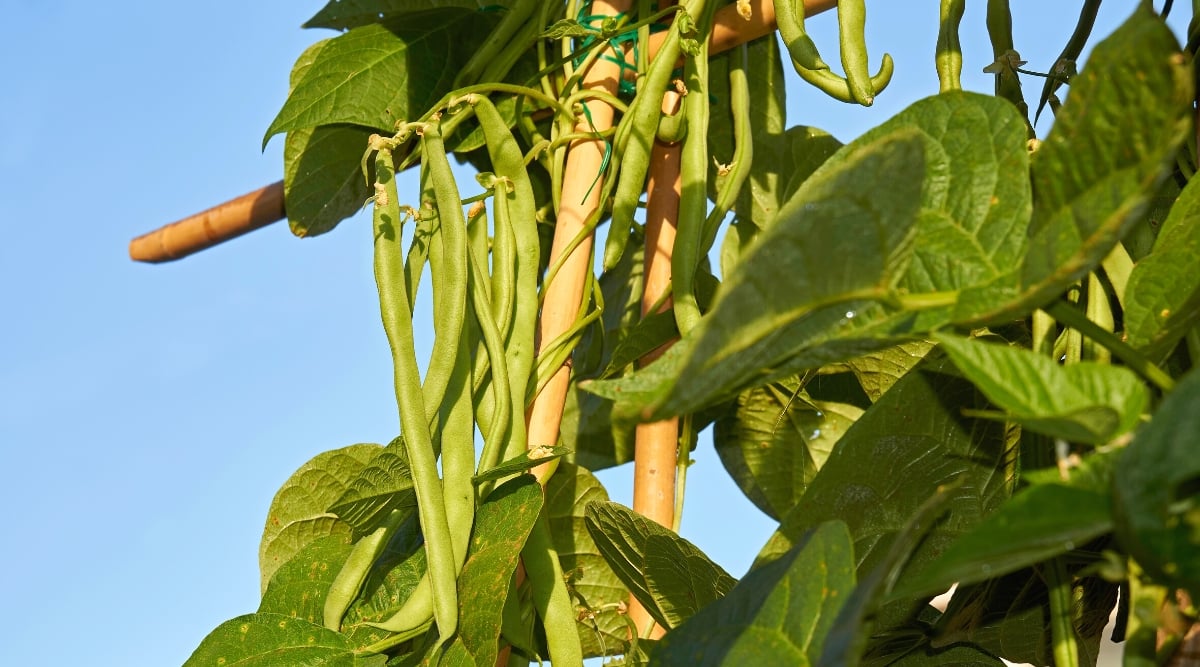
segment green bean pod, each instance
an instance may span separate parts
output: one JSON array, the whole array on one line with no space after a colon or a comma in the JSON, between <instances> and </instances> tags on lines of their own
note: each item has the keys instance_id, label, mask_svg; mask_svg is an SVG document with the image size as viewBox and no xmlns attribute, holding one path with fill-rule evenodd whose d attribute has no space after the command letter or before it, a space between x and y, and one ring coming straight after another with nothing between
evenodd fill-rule
<instances>
[{"instance_id":1,"label":"green bean pod","mask_svg":"<svg viewBox=\"0 0 1200 667\"><path fill-rule=\"evenodd\" d=\"M614 197L609 235L614 245L612 250L605 249L603 266L606 271L616 265L633 222L635 212L645 187L651 149L662 113L662 99L681 51L680 19L677 15L645 78L645 86L619 124L614 147L621 165ZM691 0L684 5L684 10L692 17L700 16L706 5L706 0ZM703 44L707 44L707 31L699 39Z\"/></svg>"},{"instance_id":2,"label":"green bean pod","mask_svg":"<svg viewBox=\"0 0 1200 667\"><path fill-rule=\"evenodd\" d=\"M858 102L851 91L847 80L834 74L828 70L809 70L801 68L796 68L800 78L837 100L853 104ZM885 53L882 62L880 70L875 76L871 77L871 85L876 94L883 91L890 82L894 73L894 63L890 55Z\"/></svg>"},{"instance_id":3,"label":"green bean pod","mask_svg":"<svg viewBox=\"0 0 1200 667\"><path fill-rule=\"evenodd\" d=\"M549 525L544 511L539 514L522 551L522 556L531 587L535 609L542 620L546 636L550 660L553 665L583 665L583 658L575 621L576 613L550 533Z\"/></svg>"},{"instance_id":4,"label":"green bean pod","mask_svg":"<svg viewBox=\"0 0 1200 667\"><path fill-rule=\"evenodd\" d=\"M815 44L805 30L805 11L803 0L774 0L774 10L779 31L793 63L808 70L828 70L829 66L822 59Z\"/></svg>"},{"instance_id":5,"label":"green bean pod","mask_svg":"<svg viewBox=\"0 0 1200 667\"><path fill-rule=\"evenodd\" d=\"M367 625L395 633L404 634L423 633L428 627L432 619L434 598L429 570L427 569L423 574L405 602L392 616L382 622L366 622Z\"/></svg>"},{"instance_id":6,"label":"green bean pod","mask_svg":"<svg viewBox=\"0 0 1200 667\"><path fill-rule=\"evenodd\" d=\"M460 195L446 155L444 143L438 122L426 124L422 137L422 161L428 164L430 180L433 187L439 223L431 242L434 246L430 265L433 282L434 324L435 336L428 368L422 388L427 419L432 423L446 394L453 370L465 324L468 283L467 251L468 241ZM432 261L441 249L440 262Z\"/></svg>"},{"instance_id":7,"label":"green bean pod","mask_svg":"<svg viewBox=\"0 0 1200 667\"><path fill-rule=\"evenodd\" d=\"M440 413L441 423L440 433L443 482L443 496L447 522L450 533L456 575L460 572L466 559L475 512L475 489L471 478L475 475L474 419L472 382L472 350L470 337L463 335L460 340L451 382ZM478 283L475 288L482 291L483 285Z\"/></svg>"},{"instance_id":8,"label":"green bean pod","mask_svg":"<svg viewBox=\"0 0 1200 667\"><path fill-rule=\"evenodd\" d=\"M1016 57L1012 33L1012 21L1009 0L988 0L987 7L986 23L993 52L993 56L997 62L1003 58ZM999 67L995 73L995 95L1007 99L1017 107L1026 123L1028 138L1034 138L1034 132L1028 118L1028 106L1025 101L1019 77L1014 67Z\"/></svg>"},{"instance_id":9,"label":"green bean pod","mask_svg":"<svg viewBox=\"0 0 1200 667\"><path fill-rule=\"evenodd\" d=\"M1085 0L1076 26L1066 45L1051 69L1051 76L1046 79L1034 118L1035 123L1046 105L1051 99L1055 92L1064 82L1060 72L1054 71L1067 62L1072 62L1078 59L1091 34L1102 0Z\"/></svg>"},{"instance_id":10,"label":"green bean pod","mask_svg":"<svg viewBox=\"0 0 1200 667\"><path fill-rule=\"evenodd\" d=\"M492 272L490 282L491 316L498 327L502 339L507 339L513 327L514 312L518 295L516 288L517 256L517 245L511 218L511 203L513 184L507 177L497 176L493 198L494 206L494 225L492 251Z\"/></svg>"},{"instance_id":11,"label":"green bean pod","mask_svg":"<svg viewBox=\"0 0 1200 667\"><path fill-rule=\"evenodd\" d=\"M474 250L469 257L471 273L470 302L483 339L486 355L489 360L492 378L489 405L481 405L481 427L485 428L485 444L479 464L479 472L486 471L499 463L504 452L513 447L507 441L513 434L513 413L512 388L502 335L492 317L493 308L483 288L487 281L485 262ZM482 414L490 407L490 416L485 419Z\"/></svg>"},{"instance_id":12,"label":"green bean pod","mask_svg":"<svg viewBox=\"0 0 1200 667\"><path fill-rule=\"evenodd\" d=\"M508 216L507 225L510 229L515 243L516 266L512 323L506 346L506 359L513 405L524 407L524 396L534 361L538 306L537 300L529 297L537 292L538 278L540 274L540 242L536 218L537 205L521 150L498 111L486 98L480 97L474 106L486 139L487 148L494 172L511 183L512 192L506 199ZM523 444L525 430L524 419L516 419L512 426Z\"/></svg>"},{"instance_id":13,"label":"green bean pod","mask_svg":"<svg viewBox=\"0 0 1200 667\"><path fill-rule=\"evenodd\" d=\"M719 186L713 208L705 223L700 254L705 255L714 243L721 223L734 205L749 174L753 163L753 141L747 69L748 65L748 47L742 44L732 60L729 75L730 105L732 114L735 149L729 172L716 180Z\"/></svg>"},{"instance_id":14,"label":"green bean pod","mask_svg":"<svg viewBox=\"0 0 1200 667\"><path fill-rule=\"evenodd\" d=\"M341 630L341 623L345 613L359 594L372 566L386 547L391 536L404 517L404 513L393 510L386 521L374 531L363 537L356 543L336 576L327 593L323 609L323 620L325 627L336 632Z\"/></svg>"},{"instance_id":15,"label":"green bean pod","mask_svg":"<svg viewBox=\"0 0 1200 667\"><path fill-rule=\"evenodd\" d=\"M701 314L695 291L695 274L701 260L701 251L707 219L708 131L710 104L708 93L708 51L707 40L703 40L698 54L685 60L684 70L687 93L683 100L683 110L689 129L688 136L682 144L680 163L681 193L678 213L676 237L671 257L672 287L675 318L681 335L685 335L699 323ZM707 34L712 14L711 10L704 15L702 34Z\"/></svg>"},{"instance_id":16,"label":"green bean pod","mask_svg":"<svg viewBox=\"0 0 1200 667\"><path fill-rule=\"evenodd\" d=\"M936 48L935 63L939 81L939 92L961 90L962 55L960 41L960 25L965 9L965 0L941 0L940 6L938 39Z\"/></svg>"},{"instance_id":17,"label":"green bean pod","mask_svg":"<svg viewBox=\"0 0 1200 667\"><path fill-rule=\"evenodd\" d=\"M518 49L523 52L525 45L513 39L525 24L534 10L540 6L540 0L517 0L509 8L501 20L488 36L484 43L477 48L455 78L452 88L457 89L478 83L482 74L488 66L497 60L505 60L503 52Z\"/></svg>"},{"instance_id":18,"label":"green bean pod","mask_svg":"<svg viewBox=\"0 0 1200 667\"><path fill-rule=\"evenodd\" d=\"M376 139L376 189L373 221L374 251L374 271L380 298L381 314L393 360L396 393L404 442L411 469L421 528L425 538L433 598L434 615L443 641L457 630L457 598L452 543L446 517L442 491L415 354L411 309L405 283L405 270L401 257L400 215L391 147Z\"/></svg>"},{"instance_id":19,"label":"green bean pod","mask_svg":"<svg viewBox=\"0 0 1200 667\"><path fill-rule=\"evenodd\" d=\"M851 96L858 103L864 106L872 106L876 91L870 74L865 34L866 6L865 0L839 0L837 10L841 58Z\"/></svg>"}]
</instances>

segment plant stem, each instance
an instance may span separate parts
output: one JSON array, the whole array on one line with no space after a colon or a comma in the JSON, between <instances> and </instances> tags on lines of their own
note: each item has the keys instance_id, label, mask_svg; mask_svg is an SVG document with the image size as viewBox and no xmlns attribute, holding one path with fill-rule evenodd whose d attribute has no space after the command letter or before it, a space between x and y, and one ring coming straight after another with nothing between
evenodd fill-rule
<instances>
[{"instance_id":1,"label":"plant stem","mask_svg":"<svg viewBox=\"0 0 1200 667\"><path fill-rule=\"evenodd\" d=\"M1051 634L1055 667L1079 667L1078 650L1075 631L1072 619L1073 613L1072 605L1073 579L1067 571L1062 558L1054 558L1046 564L1043 572L1049 593Z\"/></svg>"},{"instance_id":2,"label":"plant stem","mask_svg":"<svg viewBox=\"0 0 1200 667\"><path fill-rule=\"evenodd\" d=\"M1076 308L1063 301L1057 301L1045 309L1049 314L1061 322L1073 328L1103 346L1124 362L1133 370L1141 375L1164 392L1169 392L1174 388L1175 380L1141 354L1122 341L1114 334L1105 330L1090 320Z\"/></svg>"}]
</instances>

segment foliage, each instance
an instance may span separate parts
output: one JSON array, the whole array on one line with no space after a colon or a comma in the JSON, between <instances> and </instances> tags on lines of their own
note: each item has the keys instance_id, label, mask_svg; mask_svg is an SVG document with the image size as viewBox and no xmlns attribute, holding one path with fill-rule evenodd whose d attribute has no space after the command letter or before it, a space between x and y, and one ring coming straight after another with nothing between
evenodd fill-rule
<instances>
[{"instance_id":1,"label":"foliage","mask_svg":"<svg viewBox=\"0 0 1200 667\"><path fill-rule=\"evenodd\" d=\"M622 19L566 16L567 3L333 0L306 25L345 31L306 50L294 67L290 94L263 141L285 132L286 207L297 236L324 234L371 198L381 307L394 358L403 435L387 446L354 445L316 455L285 482L270 507L260 550L262 606L216 627L186 664L477 665L620 655L626 664L998 665L1000 660L1091 664L1119 584L1190 621L1195 614L1161 587L1200 597L1200 466L1194 452L1200 428L1200 210L1191 127L1193 65L1146 1L1068 78L1092 23L1082 19L1042 96L1056 117L1046 141L1033 141L1018 79L1024 73L1006 30L1007 2L989 2L997 95L958 90L957 20L943 20L938 59L943 88L844 146L817 128L786 125L781 77L786 58L806 80L842 100L869 104L889 77L864 74L865 48L850 30L846 80L830 72L799 25L788 22L786 53L770 38L747 45L753 57L706 52L714 17L750 6L693 0L655 15L644 1ZM672 531L612 502L590 471L630 461L635 423L683 416L683 443L710 423L721 460L747 497L780 525L740 581ZM633 219L654 138L683 141L684 206L728 206L733 218L681 218L675 250L693 281L674 280L676 309L642 314L644 224ZM535 340L538 306L557 277L546 238L565 209L560 193L571 179L590 179L602 202L588 229L607 223L603 272L589 276L576 323L559 341ZM613 130L595 128L581 106L611 99L579 90L576 72L657 31L667 35L655 58L643 50ZM528 442L525 407L569 358L573 372L559 442ZM427 263L433 281L436 343L427 375L418 378L411 345L415 293ZM563 173L569 144L597 140L605 147L601 176ZM659 110L677 56L685 61L682 121ZM625 609L632 598L667 632L656 642L632 636ZM448 151L479 170L483 194L460 193L446 161ZM836 373L851 385L841 396L813 395L811 379ZM396 193L394 173L421 164L421 192ZM722 237L720 281L702 257ZM1130 661L1154 660L1154 646L1130 643ZM838 17L851 22L864 3L846 1ZM928 600L958 583L944 611ZM678 336L653 364L638 361ZM742 156L718 170L713 157Z\"/></svg>"}]
</instances>

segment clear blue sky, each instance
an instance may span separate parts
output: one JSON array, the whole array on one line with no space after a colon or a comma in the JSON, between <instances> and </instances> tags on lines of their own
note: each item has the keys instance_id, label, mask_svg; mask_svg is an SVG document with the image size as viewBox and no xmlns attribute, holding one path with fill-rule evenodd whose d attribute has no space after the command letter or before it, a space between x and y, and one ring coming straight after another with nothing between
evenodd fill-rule
<instances>
[{"instance_id":1,"label":"clear blue sky","mask_svg":"<svg viewBox=\"0 0 1200 667\"><path fill-rule=\"evenodd\" d=\"M135 265L125 255L129 238L281 178L281 140L259 153L262 134L285 98L288 69L305 46L330 33L297 27L323 5L322 0L188 3L3 0L6 34L0 42L0 458L0 504L8 518L0 557L0 665L80 664L130 667L181 664L209 630L227 618L256 609L258 593L257 547L268 505L277 487L296 467L320 451L358 442L387 442L397 430L389 363L371 276L369 235L361 217L318 239L299 241L280 224L175 264ZM807 89L791 89L789 121L823 127L845 141L937 88L932 64L937 2L874 2L868 22L874 63L885 49L897 58L897 79L870 110L841 105ZM735 491L705 437L695 458L682 531L736 576L742 575L773 525ZM1048 68L1071 28L1078 2L1014 1L1017 45L1034 69ZM965 87L988 92L991 88L981 2L973 2L964 23ZM1095 33L1106 35L1137 3L1127 0L1106 2ZM629 501L628 467L603 475L615 500ZM818 42L833 50L835 21L828 15L810 22ZM1029 82L1027 95L1035 100L1039 84ZM1185 25L1186 2L1173 23Z\"/></svg>"}]
</instances>

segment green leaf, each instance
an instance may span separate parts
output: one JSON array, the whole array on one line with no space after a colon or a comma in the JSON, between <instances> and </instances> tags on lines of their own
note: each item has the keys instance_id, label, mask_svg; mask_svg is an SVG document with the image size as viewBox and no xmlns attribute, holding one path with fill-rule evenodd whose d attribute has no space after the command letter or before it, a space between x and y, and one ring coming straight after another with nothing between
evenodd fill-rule
<instances>
[{"instance_id":1,"label":"green leaf","mask_svg":"<svg viewBox=\"0 0 1200 667\"><path fill-rule=\"evenodd\" d=\"M825 643L817 664L829 667L850 667L856 665L864 651L884 595L890 590L905 565L929 530L933 527L966 479L961 477L948 485L939 487L908 519L891 542L886 553L865 576L861 576L852 593L839 610L833 627L825 638Z\"/></svg>"},{"instance_id":2,"label":"green leaf","mask_svg":"<svg viewBox=\"0 0 1200 667\"><path fill-rule=\"evenodd\" d=\"M262 589L265 590L274 572L311 541L330 535L350 535L351 527L326 511L329 505L339 498L349 484L382 447L376 444L358 444L319 454L303 465L285 482L276 494L270 506L260 546L259 557Z\"/></svg>"},{"instance_id":3,"label":"green leaf","mask_svg":"<svg viewBox=\"0 0 1200 667\"><path fill-rule=\"evenodd\" d=\"M447 7L402 16L380 24L363 25L332 39L316 53L311 63L292 89L287 100L265 135L264 144L275 134L303 128L334 124L349 124L372 128L390 134L398 121L415 120L448 91L455 75L490 29L496 18L494 14Z\"/></svg>"},{"instance_id":4,"label":"green leaf","mask_svg":"<svg viewBox=\"0 0 1200 667\"><path fill-rule=\"evenodd\" d=\"M1156 13L1143 3L1117 31L1095 47L1083 71L1072 80L1070 96L1057 115L1054 125L1033 159L1034 213L1028 232L1028 251L1020 268L1020 296L993 310L981 303L960 303L961 320L969 313L981 320L996 319L1046 304L1099 263L1145 210L1160 183L1171 172L1175 150L1186 134L1190 122L1185 110L1192 99L1191 74L1172 34Z\"/></svg>"},{"instance_id":5,"label":"green leaf","mask_svg":"<svg viewBox=\"0 0 1200 667\"><path fill-rule=\"evenodd\" d=\"M617 608L628 600L628 591L610 568L587 530L584 517L588 504L608 501L607 491L587 469L562 461L557 471L547 482L545 507L553 541L574 600L581 612L577 622L577 628L585 656L591 657L622 654L628 649L628 626Z\"/></svg>"},{"instance_id":6,"label":"green leaf","mask_svg":"<svg viewBox=\"0 0 1200 667\"><path fill-rule=\"evenodd\" d=\"M472 477L472 483L479 484L488 481L492 481L527 471L534 467L561 457L571 452L567 447L559 445L551 447L544 446L533 450L527 450L513 458L500 463L497 466Z\"/></svg>"},{"instance_id":7,"label":"green leaf","mask_svg":"<svg viewBox=\"0 0 1200 667\"><path fill-rule=\"evenodd\" d=\"M416 498L411 475L401 437L397 437L385 448L377 453L347 486L346 490L329 506L328 511L350 525L360 534L374 531L393 510L411 510L416 507Z\"/></svg>"},{"instance_id":8,"label":"green leaf","mask_svg":"<svg viewBox=\"0 0 1200 667\"><path fill-rule=\"evenodd\" d=\"M797 396L798 383L792 379L743 392L737 399L733 410L717 419L713 434L714 445L726 469L749 499L766 514L777 520L795 505L841 436L863 412L853 405L834 403L815 403L802 394Z\"/></svg>"},{"instance_id":9,"label":"green leaf","mask_svg":"<svg viewBox=\"0 0 1200 667\"><path fill-rule=\"evenodd\" d=\"M444 664L495 667L503 605L498 603L508 594L510 581L518 563L521 551L542 507L542 489L532 476L524 475L496 488L479 507L467 560L458 579L460 618L457 637L447 649Z\"/></svg>"},{"instance_id":10,"label":"green leaf","mask_svg":"<svg viewBox=\"0 0 1200 667\"><path fill-rule=\"evenodd\" d=\"M934 336L956 365L990 400L1005 411L994 418L1013 421L1033 431L1065 440L1093 444L1103 444L1135 428L1148 402L1148 393L1138 376L1126 368L1091 362L1084 362L1062 366L1052 359L1027 349L966 339L939 333Z\"/></svg>"},{"instance_id":11,"label":"green leaf","mask_svg":"<svg viewBox=\"0 0 1200 667\"><path fill-rule=\"evenodd\" d=\"M1111 531L1113 527L1111 499L1108 495L1060 484L1043 484L1030 487L1018 493L975 528L946 548L941 557L924 567L903 584L896 596L914 596L939 593L957 582L963 585L977 582L1012 572L1073 550L1087 541Z\"/></svg>"},{"instance_id":12,"label":"green leaf","mask_svg":"<svg viewBox=\"0 0 1200 667\"><path fill-rule=\"evenodd\" d=\"M402 15L420 12L424 10L445 7L460 7L468 9L475 9L480 7L478 0L331 0L315 15L303 24L303 28L326 28L342 30L394 19ZM488 0L492 6L506 6L511 3L507 0Z\"/></svg>"},{"instance_id":13,"label":"green leaf","mask_svg":"<svg viewBox=\"0 0 1200 667\"><path fill-rule=\"evenodd\" d=\"M1013 453L1007 450L1004 428L1001 424L963 418L961 411L985 404L970 383L941 371L950 364L943 360L927 360L901 379L851 426L796 506L788 514L759 555L756 568L785 554L803 532L824 521L838 519L847 522L853 536L860 575L866 575L885 559L889 548L908 522L939 487L960 484L949 494L946 516L935 525L911 557L907 567L914 571L938 557L952 541L976 526L1008 497L1011 482L1009 468Z\"/></svg>"},{"instance_id":14,"label":"green leaf","mask_svg":"<svg viewBox=\"0 0 1200 667\"><path fill-rule=\"evenodd\" d=\"M320 235L332 230L338 223L363 209L371 194L361 167L361 160L372 132L367 129L350 125L330 125L321 127L295 129L287 133L284 150L284 202L290 229L294 235L302 238Z\"/></svg>"},{"instance_id":15,"label":"green leaf","mask_svg":"<svg viewBox=\"0 0 1200 667\"><path fill-rule=\"evenodd\" d=\"M209 634L187 661L185 667L205 667L217 665L236 665L240 667L276 667L280 665L304 665L314 667L381 667L387 663L387 657L382 655L359 655L345 636L316 624L280 614L249 614L226 621Z\"/></svg>"},{"instance_id":16,"label":"green leaf","mask_svg":"<svg viewBox=\"0 0 1200 667\"><path fill-rule=\"evenodd\" d=\"M860 151L836 169L823 171L825 178L809 178L724 284L710 313L687 339L641 373L658 373L664 382L654 385L641 419L657 418L698 409L780 375L776 369L794 354L798 338L815 326L828 330L871 299L884 299L904 273L917 218L921 180L895 178L895 173L925 173L922 135L912 129L900 130ZM667 360L684 361L681 374ZM878 190L870 199L860 195L863 190ZM619 393L626 390L618 383L614 389ZM686 350L686 359L675 357Z\"/></svg>"},{"instance_id":17,"label":"green leaf","mask_svg":"<svg viewBox=\"0 0 1200 667\"><path fill-rule=\"evenodd\" d=\"M1197 435L1200 431L1200 372L1191 371L1165 399L1151 422L1141 430L1121 455L1115 470L1114 485L1117 535L1123 545L1147 573L1172 586L1187 588L1195 600L1200 597L1200 458L1196 454Z\"/></svg>"},{"instance_id":18,"label":"green leaf","mask_svg":"<svg viewBox=\"0 0 1200 667\"><path fill-rule=\"evenodd\" d=\"M349 535L341 534L319 538L309 544L275 571L263 595L257 613L262 614L270 613L283 614L318 625L323 625L323 605L329 589L353 547Z\"/></svg>"},{"instance_id":19,"label":"green leaf","mask_svg":"<svg viewBox=\"0 0 1200 667\"><path fill-rule=\"evenodd\" d=\"M907 653L898 659L885 663L889 667L943 667L947 665L952 665L956 667L1002 667L1007 663L979 649L969 645L957 645L942 649L935 649L925 648Z\"/></svg>"},{"instance_id":20,"label":"green leaf","mask_svg":"<svg viewBox=\"0 0 1200 667\"><path fill-rule=\"evenodd\" d=\"M837 613L854 585L854 558L850 535L844 523L834 521L822 524L805 534L793 549L772 564L751 572L720 600L703 608L687 622L665 636L652 656L654 664L668 666L812 665L821 654L824 639L833 626Z\"/></svg>"},{"instance_id":21,"label":"green leaf","mask_svg":"<svg viewBox=\"0 0 1200 667\"><path fill-rule=\"evenodd\" d=\"M1134 266L1126 291L1124 319L1126 339L1129 344L1154 360L1163 360L1187 331L1200 319L1200 181L1192 180L1182 191L1163 224L1152 252Z\"/></svg>"},{"instance_id":22,"label":"green leaf","mask_svg":"<svg viewBox=\"0 0 1200 667\"><path fill-rule=\"evenodd\" d=\"M591 503L587 508L586 523L588 531L611 568L656 621L663 627L669 630L677 627L700 609L724 596L737 581L691 543L664 527L617 503Z\"/></svg>"},{"instance_id":23,"label":"green leaf","mask_svg":"<svg viewBox=\"0 0 1200 667\"><path fill-rule=\"evenodd\" d=\"M844 364L857 378L861 387L873 403L885 393L902 377L922 360L934 346L931 341L917 340L903 343L847 360Z\"/></svg>"}]
</instances>

